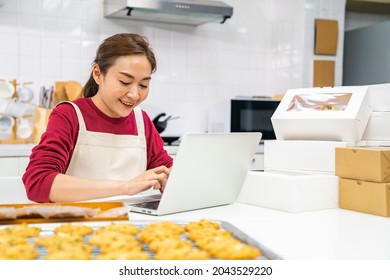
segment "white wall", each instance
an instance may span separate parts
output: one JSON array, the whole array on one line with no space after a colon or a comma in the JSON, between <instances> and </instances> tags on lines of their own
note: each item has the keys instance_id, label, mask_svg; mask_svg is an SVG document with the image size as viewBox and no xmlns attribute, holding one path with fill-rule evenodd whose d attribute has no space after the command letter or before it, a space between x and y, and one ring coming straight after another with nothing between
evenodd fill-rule
<instances>
[{"instance_id":1,"label":"white wall","mask_svg":"<svg viewBox=\"0 0 390 280\"><path fill-rule=\"evenodd\" d=\"M338 3L346 0L223 0L234 7L233 17L224 24L210 23L196 27L158 24L121 20L105 19L103 15L103 0L8 0L4 6L0 7L0 79L16 79L20 82L32 81L37 95L41 85L49 86L58 80L74 80L84 83L89 75L89 69L97 47L104 38L118 32L136 32L148 37L156 53L158 61L158 70L153 78L150 96L143 106L149 113L152 118L162 111L181 118L168 124L165 134L181 134L185 132L202 132L206 130L207 114L207 105L213 100L233 97L237 95L271 95L285 92L288 88L311 86L311 58L304 58L313 51L312 40L314 36L312 19L316 16L331 18L340 18L343 25L344 15Z\"/></svg>"}]
</instances>

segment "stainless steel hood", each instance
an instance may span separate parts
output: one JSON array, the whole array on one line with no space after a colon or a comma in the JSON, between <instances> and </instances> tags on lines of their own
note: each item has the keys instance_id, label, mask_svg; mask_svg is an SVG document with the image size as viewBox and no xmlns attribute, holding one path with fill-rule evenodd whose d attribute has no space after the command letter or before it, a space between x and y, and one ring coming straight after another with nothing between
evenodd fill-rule
<instances>
[{"instance_id":1,"label":"stainless steel hood","mask_svg":"<svg viewBox=\"0 0 390 280\"><path fill-rule=\"evenodd\" d=\"M168 23L190 25L198 25L209 22L216 22L224 23L226 19L230 18L233 13L233 8L230 6L220 1L198 0L104 0L104 15L108 18L116 18L133 20L137 20Z\"/></svg>"}]
</instances>

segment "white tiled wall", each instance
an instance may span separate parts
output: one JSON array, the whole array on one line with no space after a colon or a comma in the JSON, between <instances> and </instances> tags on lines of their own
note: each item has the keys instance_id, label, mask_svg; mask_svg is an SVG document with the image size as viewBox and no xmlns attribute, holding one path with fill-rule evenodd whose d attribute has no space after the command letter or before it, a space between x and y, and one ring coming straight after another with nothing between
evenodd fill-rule
<instances>
[{"instance_id":1,"label":"white tiled wall","mask_svg":"<svg viewBox=\"0 0 390 280\"><path fill-rule=\"evenodd\" d=\"M181 118L170 122L164 134L181 134L185 132L202 132L206 130L208 104L213 100L232 97L238 95L271 95L285 92L288 88L311 86L311 66L314 32L313 17L338 18L342 28L344 20L343 7L344 0L223 0L234 7L233 17L224 24L210 23L195 27L139 22L124 20L105 19L103 15L103 0L8 0L0 9L0 79L16 79L21 82L32 81L37 95L41 85L53 85L56 80L75 80L84 83L89 75L90 67L97 47L104 38L118 32L136 32L148 37L156 53L158 61L158 69L153 78L150 95L143 105L152 118L161 112ZM336 68L340 71L340 63Z\"/></svg>"}]
</instances>

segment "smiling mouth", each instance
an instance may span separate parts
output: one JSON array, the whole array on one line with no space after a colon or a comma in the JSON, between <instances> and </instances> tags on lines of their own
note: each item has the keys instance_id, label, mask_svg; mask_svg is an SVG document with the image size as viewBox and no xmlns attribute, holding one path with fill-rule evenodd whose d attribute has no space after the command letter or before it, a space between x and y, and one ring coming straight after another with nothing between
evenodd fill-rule
<instances>
[{"instance_id":1,"label":"smiling mouth","mask_svg":"<svg viewBox=\"0 0 390 280\"><path fill-rule=\"evenodd\" d=\"M134 106L135 103L129 102L119 99L120 102L124 105L129 107Z\"/></svg>"}]
</instances>

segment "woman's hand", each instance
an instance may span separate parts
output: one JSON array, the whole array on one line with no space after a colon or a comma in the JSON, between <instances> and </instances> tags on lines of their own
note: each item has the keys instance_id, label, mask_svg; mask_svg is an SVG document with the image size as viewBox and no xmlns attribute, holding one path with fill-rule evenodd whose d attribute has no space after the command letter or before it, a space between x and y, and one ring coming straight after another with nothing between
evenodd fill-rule
<instances>
[{"instance_id":1,"label":"woman's hand","mask_svg":"<svg viewBox=\"0 0 390 280\"><path fill-rule=\"evenodd\" d=\"M148 170L142 174L132 179L127 182L126 187L125 194L129 195L133 195L146 190L152 188L156 190L160 190L160 192L163 192L170 172L170 169L164 166L161 166Z\"/></svg>"}]
</instances>

